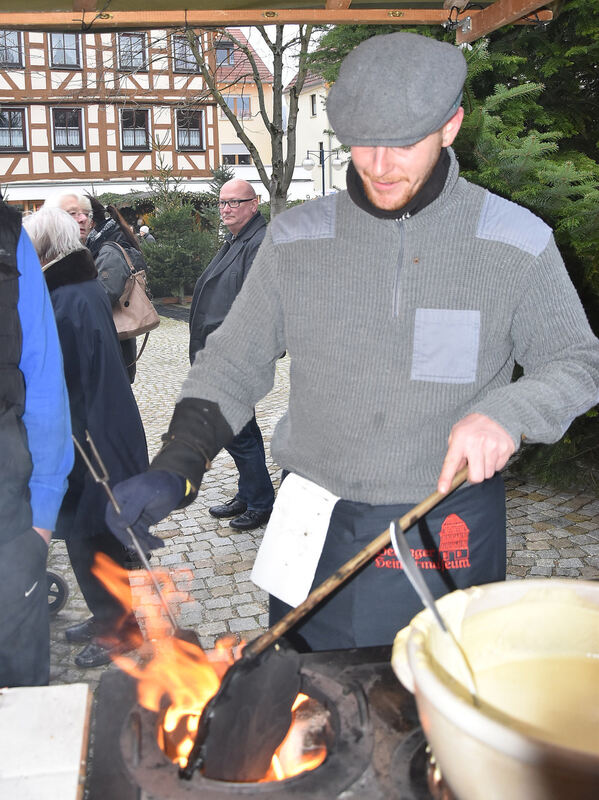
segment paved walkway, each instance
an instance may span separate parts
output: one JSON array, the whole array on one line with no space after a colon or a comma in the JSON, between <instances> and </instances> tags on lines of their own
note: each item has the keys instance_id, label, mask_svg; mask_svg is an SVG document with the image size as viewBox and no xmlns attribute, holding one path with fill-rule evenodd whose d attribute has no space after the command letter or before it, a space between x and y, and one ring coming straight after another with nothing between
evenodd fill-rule
<instances>
[{"instance_id":1,"label":"paved walkway","mask_svg":"<svg viewBox=\"0 0 599 800\"><path fill-rule=\"evenodd\" d=\"M166 546L152 558L152 563L169 570L178 593L173 598L174 611L182 626L197 630L203 647L212 647L216 637L229 632L250 641L268 626L266 595L250 581L250 573L263 530L240 534L232 530L226 521L219 522L208 514L208 507L232 497L236 490L237 475L232 458L222 452L206 476L198 500L187 508L175 513L156 527ZM591 579L599 579L599 498L577 493L565 493L523 482L508 475L508 572L510 578L557 576ZM166 430L182 382L188 372L186 310L172 307L160 309L170 317L163 317L159 328L150 335L148 345L139 363L134 389L146 430L150 456L155 455L160 443L160 434ZM88 611L74 579L63 542L52 542L48 568L60 574L68 581L70 596L65 607L51 622L52 672L52 683L88 682L95 687L103 671L114 666L80 671L72 661L79 648L66 643L63 629L88 617ZM280 470L271 462L268 445L275 424L285 410L288 387L288 360L283 359L278 362L274 389L257 407L257 418L267 444L268 466L277 488ZM133 572L131 582L137 594L147 582L142 573Z\"/></svg>"}]
</instances>

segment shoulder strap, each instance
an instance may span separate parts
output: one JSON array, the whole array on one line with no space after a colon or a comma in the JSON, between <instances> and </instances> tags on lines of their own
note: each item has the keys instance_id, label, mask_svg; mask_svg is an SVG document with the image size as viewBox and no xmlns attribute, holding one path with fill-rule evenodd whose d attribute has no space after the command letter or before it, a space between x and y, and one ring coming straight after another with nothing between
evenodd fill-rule
<instances>
[{"instance_id":1,"label":"shoulder strap","mask_svg":"<svg viewBox=\"0 0 599 800\"><path fill-rule=\"evenodd\" d=\"M118 243L114 241L109 241L108 244L112 244L120 250L124 257L129 267L132 274L135 274L136 271L126 250Z\"/></svg>"}]
</instances>

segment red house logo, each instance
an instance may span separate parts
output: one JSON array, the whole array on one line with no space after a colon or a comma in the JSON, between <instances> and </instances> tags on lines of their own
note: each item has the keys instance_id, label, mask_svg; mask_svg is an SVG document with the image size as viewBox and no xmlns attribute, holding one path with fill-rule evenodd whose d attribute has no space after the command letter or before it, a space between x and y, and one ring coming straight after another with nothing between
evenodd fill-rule
<instances>
[{"instance_id":1,"label":"red house logo","mask_svg":"<svg viewBox=\"0 0 599 800\"><path fill-rule=\"evenodd\" d=\"M466 524L457 514L453 513L448 516L443 522L440 533L439 550L446 569L470 567L469 550L469 529Z\"/></svg>"}]
</instances>

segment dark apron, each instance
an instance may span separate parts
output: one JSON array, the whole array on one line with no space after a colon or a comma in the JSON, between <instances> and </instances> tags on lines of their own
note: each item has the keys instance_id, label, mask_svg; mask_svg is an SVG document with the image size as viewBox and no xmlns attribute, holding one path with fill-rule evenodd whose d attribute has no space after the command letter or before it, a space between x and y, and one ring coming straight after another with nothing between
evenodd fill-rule
<instances>
[{"instance_id":1,"label":"dark apron","mask_svg":"<svg viewBox=\"0 0 599 800\"><path fill-rule=\"evenodd\" d=\"M412 552L434 597L439 597L453 590L506 579L506 538L505 493L503 479L497 473L493 478L454 492L406 532ZM422 603L409 582L390 544L291 631L287 637L298 650L328 650L391 644L397 632L422 610ZM414 504L403 504L379 506L340 500L333 511L325 543L312 586L316 587L389 526L389 521L400 517L412 508ZM270 625L274 623L290 610L289 606L271 595L270 600Z\"/></svg>"}]
</instances>

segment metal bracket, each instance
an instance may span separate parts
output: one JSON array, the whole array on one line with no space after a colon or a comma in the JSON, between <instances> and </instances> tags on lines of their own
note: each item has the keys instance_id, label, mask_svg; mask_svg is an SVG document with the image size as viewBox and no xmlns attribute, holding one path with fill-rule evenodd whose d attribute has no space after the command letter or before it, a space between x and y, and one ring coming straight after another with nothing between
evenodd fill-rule
<instances>
[{"instance_id":1,"label":"metal bracket","mask_svg":"<svg viewBox=\"0 0 599 800\"><path fill-rule=\"evenodd\" d=\"M459 21L458 26L462 33L469 33L472 29L472 19L469 15L462 20Z\"/></svg>"}]
</instances>

